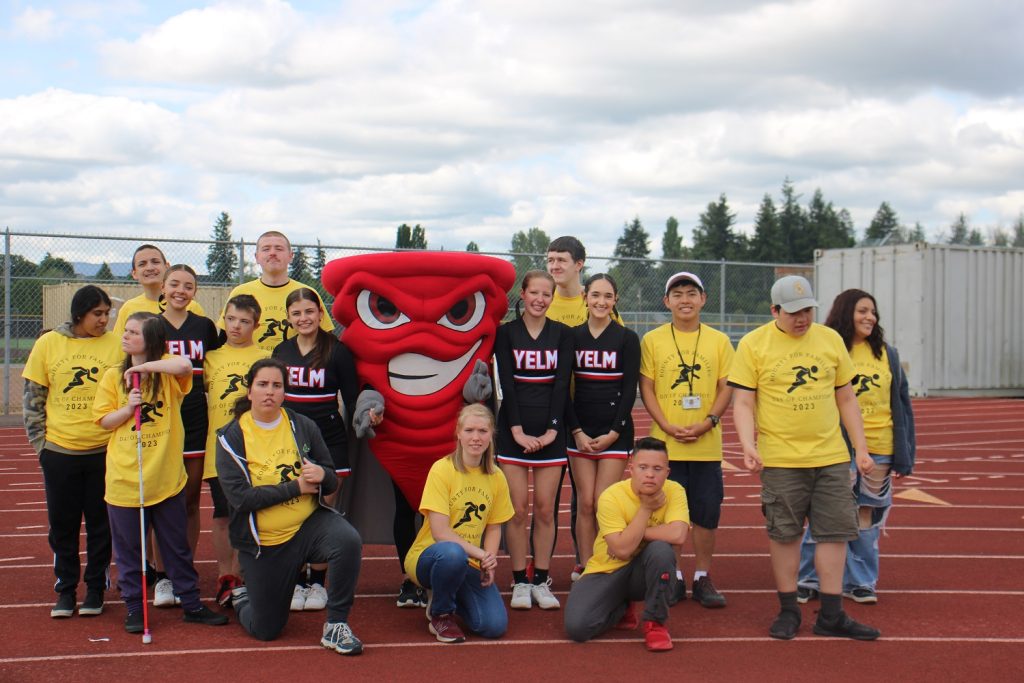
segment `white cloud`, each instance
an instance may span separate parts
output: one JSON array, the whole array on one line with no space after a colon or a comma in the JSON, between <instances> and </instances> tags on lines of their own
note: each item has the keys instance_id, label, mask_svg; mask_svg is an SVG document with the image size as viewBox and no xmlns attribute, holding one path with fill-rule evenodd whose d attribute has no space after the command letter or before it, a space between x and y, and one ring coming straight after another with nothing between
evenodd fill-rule
<instances>
[{"instance_id":1,"label":"white cloud","mask_svg":"<svg viewBox=\"0 0 1024 683\"><path fill-rule=\"evenodd\" d=\"M51 9L38 9L29 5L12 18L12 38L20 38L29 40L44 41L49 40L59 35L63 31L57 23L57 15Z\"/></svg>"}]
</instances>

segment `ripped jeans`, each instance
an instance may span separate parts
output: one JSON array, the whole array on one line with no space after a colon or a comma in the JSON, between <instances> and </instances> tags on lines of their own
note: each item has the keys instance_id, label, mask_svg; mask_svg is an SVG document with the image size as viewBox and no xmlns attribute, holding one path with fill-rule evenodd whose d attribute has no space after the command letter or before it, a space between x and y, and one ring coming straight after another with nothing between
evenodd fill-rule
<instances>
[{"instance_id":1,"label":"ripped jeans","mask_svg":"<svg viewBox=\"0 0 1024 683\"><path fill-rule=\"evenodd\" d=\"M868 485L876 482L865 482L863 477L857 472L855 464L851 462L851 470L856 476L857 505L862 508L871 508L871 523L869 527L860 529L858 539L848 542L843 581L843 593L849 592L857 588L876 589L879 572L879 539L892 504L892 479L891 472L892 456L870 454L877 468L882 465L889 472L876 486ZM815 542L808 527L802 540L798 585L805 588L819 589L819 582L814 565Z\"/></svg>"}]
</instances>

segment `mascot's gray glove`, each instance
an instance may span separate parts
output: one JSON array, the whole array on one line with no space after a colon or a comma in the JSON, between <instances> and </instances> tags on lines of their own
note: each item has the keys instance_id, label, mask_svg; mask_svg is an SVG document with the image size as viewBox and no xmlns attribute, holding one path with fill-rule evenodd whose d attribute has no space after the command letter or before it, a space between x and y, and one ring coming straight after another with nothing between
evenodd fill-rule
<instances>
[{"instance_id":1,"label":"mascot's gray glove","mask_svg":"<svg viewBox=\"0 0 1024 683\"><path fill-rule=\"evenodd\" d=\"M488 368L486 363L482 360L478 359L475 364L473 371L463 387L463 397L466 402L471 404L487 400L492 396L492 383L488 373Z\"/></svg>"},{"instance_id":2,"label":"mascot's gray glove","mask_svg":"<svg viewBox=\"0 0 1024 683\"><path fill-rule=\"evenodd\" d=\"M367 437L371 438L375 437L375 432L372 427L371 418L371 410L377 417L382 417L384 412L384 398L378 391L370 389L361 391L357 398L353 415L353 425L357 438Z\"/></svg>"}]
</instances>

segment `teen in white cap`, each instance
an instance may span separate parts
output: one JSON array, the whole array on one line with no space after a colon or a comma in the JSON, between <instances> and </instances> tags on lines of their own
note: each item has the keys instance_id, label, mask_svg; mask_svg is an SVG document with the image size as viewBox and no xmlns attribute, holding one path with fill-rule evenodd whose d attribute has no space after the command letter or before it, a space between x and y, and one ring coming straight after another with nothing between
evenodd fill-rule
<instances>
[{"instance_id":1,"label":"teen in white cap","mask_svg":"<svg viewBox=\"0 0 1024 683\"><path fill-rule=\"evenodd\" d=\"M722 470L722 434L718 424L729 403L732 391L726 384L734 353L728 336L700 322L700 313L708 298L701 278L691 272L679 272L667 279L663 302L672 314L672 321L647 333L641 343L640 391L643 402L653 420L651 435L667 443L671 479L686 488L693 533L695 568L693 579L693 598L705 607L725 607L726 600L713 584L709 575L724 494ZM685 582L679 569L674 600L685 599Z\"/></svg>"}]
</instances>

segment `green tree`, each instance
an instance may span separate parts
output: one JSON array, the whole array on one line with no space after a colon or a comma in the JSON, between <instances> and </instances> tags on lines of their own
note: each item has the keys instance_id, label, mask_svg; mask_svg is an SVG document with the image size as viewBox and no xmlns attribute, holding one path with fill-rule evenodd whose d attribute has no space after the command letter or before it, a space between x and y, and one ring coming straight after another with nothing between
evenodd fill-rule
<instances>
[{"instance_id":1,"label":"green tree","mask_svg":"<svg viewBox=\"0 0 1024 683\"><path fill-rule=\"evenodd\" d=\"M72 264L64 259L59 257L55 257L49 251L40 262L38 268L39 277L50 278L57 280L74 279L77 277Z\"/></svg>"},{"instance_id":2,"label":"green tree","mask_svg":"<svg viewBox=\"0 0 1024 683\"><path fill-rule=\"evenodd\" d=\"M318 238L314 254L314 258L312 266L313 270L313 274L318 283L322 276L323 270L327 262L326 253L321 244L321 242Z\"/></svg>"},{"instance_id":3,"label":"green tree","mask_svg":"<svg viewBox=\"0 0 1024 683\"><path fill-rule=\"evenodd\" d=\"M726 195L722 193L717 202L710 202L699 217L698 224L693 231L693 246L690 253L694 260L735 260L743 257L742 238L734 229L736 215L730 211Z\"/></svg>"},{"instance_id":4,"label":"green tree","mask_svg":"<svg viewBox=\"0 0 1024 683\"><path fill-rule=\"evenodd\" d=\"M854 246L856 242L854 235L852 220L848 212L844 209L837 211L832 202L825 202L822 192L820 188L815 190L805 214L805 230L814 249L844 248Z\"/></svg>"},{"instance_id":5,"label":"green tree","mask_svg":"<svg viewBox=\"0 0 1024 683\"><path fill-rule=\"evenodd\" d=\"M512 237L510 248L518 277L533 269L545 269L547 248L551 241L548 235L538 227L533 227L526 231L517 231Z\"/></svg>"},{"instance_id":6,"label":"green tree","mask_svg":"<svg viewBox=\"0 0 1024 683\"><path fill-rule=\"evenodd\" d=\"M920 242L927 242L927 239L924 227L918 220L912 229L908 232L907 241L911 243Z\"/></svg>"},{"instance_id":7,"label":"green tree","mask_svg":"<svg viewBox=\"0 0 1024 683\"><path fill-rule=\"evenodd\" d=\"M35 263L17 254L11 254L10 261L11 298L12 312L16 314L29 315L38 315L42 313L42 281L38 279L39 269ZM0 277L0 301L4 300L6 277ZM0 258L0 270L3 270L4 260Z\"/></svg>"},{"instance_id":8,"label":"green tree","mask_svg":"<svg viewBox=\"0 0 1024 683\"><path fill-rule=\"evenodd\" d=\"M1013 227L1013 233L1011 245L1016 248L1024 248L1024 212L1021 212Z\"/></svg>"},{"instance_id":9,"label":"green tree","mask_svg":"<svg viewBox=\"0 0 1024 683\"><path fill-rule=\"evenodd\" d=\"M206 264L209 280L215 283L227 283L236 280L238 276L238 253L232 241L231 229L232 221L227 212L222 211L214 224L211 237L213 241L208 248Z\"/></svg>"},{"instance_id":10,"label":"green tree","mask_svg":"<svg viewBox=\"0 0 1024 683\"><path fill-rule=\"evenodd\" d=\"M966 216L962 211L951 226L951 233L947 241L948 244L966 244L968 240L970 230Z\"/></svg>"},{"instance_id":11,"label":"green tree","mask_svg":"<svg viewBox=\"0 0 1024 683\"><path fill-rule=\"evenodd\" d=\"M770 195L766 193L763 198L755 218L754 231L750 254L752 260L769 263L786 261L787 247L783 242L776 207Z\"/></svg>"},{"instance_id":12,"label":"green tree","mask_svg":"<svg viewBox=\"0 0 1024 683\"><path fill-rule=\"evenodd\" d=\"M865 240L872 240L874 244L899 243L903 231L897 214L887 202L883 201L880 205L866 231Z\"/></svg>"},{"instance_id":13,"label":"green tree","mask_svg":"<svg viewBox=\"0 0 1024 683\"><path fill-rule=\"evenodd\" d=\"M971 246L982 246L986 243L980 230L976 228L972 228L968 233L967 244Z\"/></svg>"},{"instance_id":14,"label":"green tree","mask_svg":"<svg viewBox=\"0 0 1024 683\"><path fill-rule=\"evenodd\" d=\"M309 263L304 247L295 247L293 257L289 269L289 277L294 280L307 284L313 281L310 270Z\"/></svg>"},{"instance_id":15,"label":"green tree","mask_svg":"<svg viewBox=\"0 0 1024 683\"><path fill-rule=\"evenodd\" d=\"M682 243L682 239L678 229L679 223L675 217L670 216L667 220L661 243L662 253L662 258L667 261L672 260L682 260L685 256L685 249Z\"/></svg>"},{"instance_id":16,"label":"green tree","mask_svg":"<svg viewBox=\"0 0 1024 683\"><path fill-rule=\"evenodd\" d=\"M107 262L105 260L101 265L94 277L95 280L103 282L111 281L116 279L113 274Z\"/></svg>"},{"instance_id":17,"label":"green tree","mask_svg":"<svg viewBox=\"0 0 1024 683\"><path fill-rule=\"evenodd\" d=\"M998 226L992 230L990 237L990 241L993 246L1000 247L1009 247L1010 243L1010 236L1008 232L1001 227Z\"/></svg>"},{"instance_id":18,"label":"green tree","mask_svg":"<svg viewBox=\"0 0 1024 683\"><path fill-rule=\"evenodd\" d=\"M638 216L633 221L624 224L622 234L617 240L613 255L616 259L610 266L610 272L619 284L619 296L623 308L634 310L650 310L661 307L661 297L654 296L659 290L656 284L657 272L649 259L650 253L650 239Z\"/></svg>"},{"instance_id":19,"label":"green tree","mask_svg":"<svg viewBox=\"0 0 1024 683\"><path fill-rule=\"evenodd\" d=\"M398 227L396 234L396 248L415 249L427 250L427 242L424 228L420 224L416 224L415 227L410 227L408 224L404 223Z\"/></svg>"},{"instance_id":20,"label":"green tree","mask_svg":"<svg viewBox=\"0 0 1024 683\"><path fill-rule=\"evenodd\" d=\"M470 241L467 245L465 251L479 253L480 249L479 245L474 241Z\"/></svg>"},{"instance_id":21,"label":"green tree","mask_svg":"<svg viewBox=\"0 0 1024 683\"><path fill-rule=\"evenodd\" d=\"M778 212L778 218L780 238L785 246L783 257L784 262L808 263L812 261L818 235L810 234L807 228L807 218L806 213L799 203L800 195L796 194L792 182L787 178L784 182L782 189L782 204Z\"/></svg>"}]
</instances>

